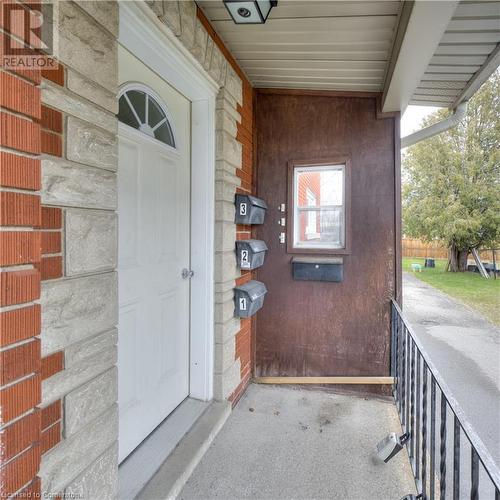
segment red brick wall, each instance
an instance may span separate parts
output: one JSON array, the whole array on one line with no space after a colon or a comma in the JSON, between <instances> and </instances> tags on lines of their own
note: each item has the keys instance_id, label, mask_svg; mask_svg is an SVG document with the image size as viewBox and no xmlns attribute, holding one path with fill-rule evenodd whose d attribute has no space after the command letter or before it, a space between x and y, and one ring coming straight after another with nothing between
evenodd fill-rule
<instances>
[{"instance_id":1,"label":"red brick wall","mask_svg":"<svg viewBox=\"0 0 500 500\"><path fill-rule=\"evenodd\" d=\"M41 220L41 210L39 190L41 186L40 159L41 147L41 99L39 85L41 78L40 70L9 72L0 68L0 144L4 150L0 154L0 386L0 497L8 497L25 488L30 488L35 493L39 493L39 482L34 480L40 466L41 440L40 411L37 407L41 400L40 306L36 302L40 297L40 273L38 269L41 259L41 238L38 230Z\"/></svg>"},{"instance_id":2,"label":"red brick wall","mask_svg":"<svg viewBox=\"0 0 500 500\"><path fill-rule=\"evenodd\" d=\"M253 178L253 88L234 58L210 24L210 23L198 7L197 13L198 17L205 27L209 34L243 82L243 93L242 106L238 105L238 111L241 116L241 122L237 124L237 139L242 145L242 168L235 173L241 179L241 188L237 188L239 193L254 193L255 189ZM240 358L241 370L241 382L229 399L235 404L244 392L250 380L253 366L252 347L252 341L253 323L251 319L241 319L241 328L236 337L236 360ZM251 238L251 226L237 225L237 240ZM241 276L235 283L239 285L251 279L253 274L249 271L242 271Z\"/></svg>"},{"instance_id":3,"label":"red brick wall","mask_svg":"<svg viewBox=\"0 0 500 500\"><path fill-rule=\"evenodd\" d=\"M42 208L39 190L41 186L41 153L62 154L62 117L60 113L42 106L39 85L43 76L60 79L64 71L61 65L57 71L47 71L46 75L39 70L8 71L0 64L0 144L3 150L0 154L0 425L0 497L10 497L14 494L40 496L40 482L37 476L41 455L60 440L60 414L49 408L39 409L41 398L41 380L61 370L63 361L60 352L42 360L40 345L41 313L40 300L41 280L56 278L62 276L62 222L60 209ZM6 41L10 27L4 25L5 19L0 15L1 41ZM31 3L32 8L37 9L36 3Z\"/></svg>"},{"instance_id":4,"label":"red brick wall","mask_svg":"<svg viewBox=\"0 0 500 500\"><path fill-rule=\"evenodd\" d=\"M246 78L242 78L243 82L243 103L238 110L242 118L237 128L237 139L242 145L242 169L237 171L237 175L241 180L241 187L237 192L252 194L254 193L253 177L253 90L250 84ZM236 359L240 359L241 373L241 381L238 387L231 396L230 399L235 405L244 392L251 378L253 362L252 357L252 344L253 322L251 318L240 320L241 328L236 337ZM251 226L238 225L236 234L237 240L248 239L252 237ZM254 277L252 271L242 270L241 276L235 284L240 285L248 281Z\"/></svg>"}]
</instances>

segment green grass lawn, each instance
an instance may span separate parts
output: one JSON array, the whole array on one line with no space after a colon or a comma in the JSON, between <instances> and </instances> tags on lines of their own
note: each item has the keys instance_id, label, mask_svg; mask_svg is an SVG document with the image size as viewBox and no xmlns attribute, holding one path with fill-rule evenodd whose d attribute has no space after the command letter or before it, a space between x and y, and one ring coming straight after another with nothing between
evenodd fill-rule
<instances>
[{"instance_id":1,"label":"green grass lawn","mask_svg":"<svg viewBox=\"0 0 500 500\"><path fill-rule=\"evenodd\" d=\"M424 268L424 259L420 258L404 258L403 260L403 270L411 273L416 277L440 290L461 301L480 312L496 325L500 325L500 278L495 279L491 278L487 280L483 278L477 273L466 272L462 273L451 273L445 271L446 260L436 259L436 268ZM412 272L411 263L419 263L422 267L422 272Z\"/></svg>"}]
</instances>

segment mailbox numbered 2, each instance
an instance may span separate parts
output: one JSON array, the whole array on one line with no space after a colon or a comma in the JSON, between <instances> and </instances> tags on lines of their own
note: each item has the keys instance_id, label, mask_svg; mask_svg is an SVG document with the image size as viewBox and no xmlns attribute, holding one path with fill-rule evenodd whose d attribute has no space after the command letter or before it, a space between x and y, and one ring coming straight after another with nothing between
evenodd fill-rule
<instances>
[{"instance_id":1,"label":"mailbox numbered 2","mask_svg":"<svg viewBox=\"0 0 500 500\"><path fill-rule=\"evenodd\" d=\"M266 253L268 249L264 241L251 239L249 240L240 240L236 242L236 249L238 266L242 269L249 270L255 269L263 265Z\"/></svg>"}]
</instances>

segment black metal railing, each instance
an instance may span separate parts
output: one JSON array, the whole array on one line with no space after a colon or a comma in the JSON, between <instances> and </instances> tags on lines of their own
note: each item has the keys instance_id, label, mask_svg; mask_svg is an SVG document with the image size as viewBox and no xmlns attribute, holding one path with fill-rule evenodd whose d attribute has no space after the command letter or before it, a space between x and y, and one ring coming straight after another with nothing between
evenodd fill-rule
<instances>
[{"instance_id":1,"label":"black metal railing","mask_svg":"<svg viewBox=\"0 0 500 500\"><path fill-rule=\"evenodd\" d=\"M500 500L500 471L483 443L467 419L463 411L406 320L398 304L392 300L391 374L394 378L393 393L404 433L409 435L406 445L414 475L419 498L433 500L451 498L455 500L468 498L475 500L480 498Z\"/></svg>"}]
</instances>

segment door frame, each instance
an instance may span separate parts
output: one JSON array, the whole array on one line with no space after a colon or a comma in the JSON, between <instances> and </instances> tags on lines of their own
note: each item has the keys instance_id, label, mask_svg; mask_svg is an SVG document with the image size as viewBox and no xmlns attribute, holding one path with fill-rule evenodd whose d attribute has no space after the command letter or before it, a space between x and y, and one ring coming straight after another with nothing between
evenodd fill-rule
<instances>
[{"instance_id":1,"label":"door frame","mask_svg":"<svg viewBox=\"0 0 500 500\"><path fill-rule=\"evenodd\" d=\"M119 2L119 43L142 61L170 85L191 101L191 268L195 273L191 281L190 304L190 363L189 386L190 397L205 401L213 399L214 339L214 290L215 160L215 104L219 86L165 25L161 23L145 2Z\"/></svg>"}]
</instances>

